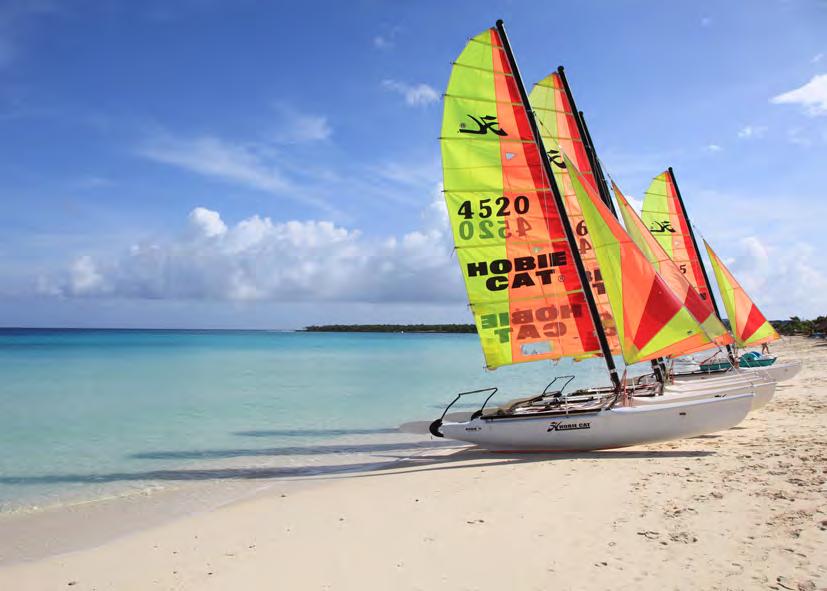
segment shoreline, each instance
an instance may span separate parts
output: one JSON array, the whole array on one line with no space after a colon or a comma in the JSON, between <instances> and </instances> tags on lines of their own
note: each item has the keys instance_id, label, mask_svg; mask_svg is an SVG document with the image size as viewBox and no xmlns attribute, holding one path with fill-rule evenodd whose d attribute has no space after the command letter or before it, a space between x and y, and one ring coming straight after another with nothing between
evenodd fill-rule
<instances>
[{"instance_id":1,"label":"shoreline","mask_svg":"<svg viewBox=\"0 0 827 591\"><path fill-rule=\"evenodd\" d=\"M773 348L775 353L804 360L802 374L780 387L770 404L730 431L687 440L604 452L510 456L470 450L423 448L405 460L374 471L218 483L221 490L237 485L235 500L197 505L210 495L170 497L156 494L153 501L174 514L158 515L141 503L112 503L93 516L82 511L69 520L43 519L22 524L31 543L52 539L75 543L71 551L48 552L23 563L0 565L0 589L41 589L71 586L75 589L217 589L283 586L292 589L366 589L498 588L644 589L823 588L827 583L827 502L824 491L827 444L823 435L827 413L827 346L797 338ZM119 534L85 545L82 533L90 534L122 524ZM15 533L0 523L6 540Z\"/></svg>"}]
</instances>

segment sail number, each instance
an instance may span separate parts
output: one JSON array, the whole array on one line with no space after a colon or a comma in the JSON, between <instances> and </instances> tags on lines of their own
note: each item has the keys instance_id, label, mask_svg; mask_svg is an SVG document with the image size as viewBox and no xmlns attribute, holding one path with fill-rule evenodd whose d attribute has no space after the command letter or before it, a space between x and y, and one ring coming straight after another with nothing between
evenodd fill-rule
<instances>
[{"instance_id":1,"label":"sail number","mask_svg":"<svg viewBox=\"0 0 827 591\"><path fill-rule=\"evenodd\" d=\"M584 255L593 248L586 236L588 236L588 230L584 220L580 220L575 227L575 232L578 238L578 249L581 255Z\"/></svg>"},{"instance_id":2,"label":"sail number","mask_svg":"<svg viewBox=\"0 0 827 591\"><path fill-rule=\"evenodd\" d=\"M460 222L458 229L459 237L463 240L471 240L476 234L478 238L485 239L490 239L496 237L502 239L510 238L515 235L523 239L531 229L531 225L523 218L517 218L515 231L513 233L507 221L503 220L496 222L493 220L480 220L476 225L473 221L467 220Z\"/></svg>"},{"instance_id":3,"label":"sail number","mask_svg":"<svg viewBox=\"0 0 827 591\"><path fill-rule=\"evenodd\" d=\"M511 204L511 200L507 196L502 196L495 199L483 199L479 201L479 210L477 214L479 218L489 218L493 215L499 217L510 216L512 212L508 209ZM521 195L514 198L513 205L513 211L519 215L523 215L527 213L529 209L529 199L525 196ZM468 220L474 217L471 201L464 201L459 208L457 214Z\"/></svg>"},{"instance_id":4,"label":"sail number","mask_svg":"<svg viewBox=\"0 0 827 591\"><path fill-rule=\"evenodd\" d=\"M524 238L532 228L531 224L525 219L519 216L510 224L506 219L496 220L491 218L511 216L513 212L521 216L529 212L529 200L525 195L515 197L512 201L509 197L503 196L493 199L488 198L479 200L478 205L478 211L474 212L471 201L464 201L457 210L457 215L464 218L458 225L459 238L463 240L470 240L476 237L482 239L490 239L494 238L505 239L515 236ZM475 215L480 219L476 222L472 221Z\"/></svg>"}]
</instances>

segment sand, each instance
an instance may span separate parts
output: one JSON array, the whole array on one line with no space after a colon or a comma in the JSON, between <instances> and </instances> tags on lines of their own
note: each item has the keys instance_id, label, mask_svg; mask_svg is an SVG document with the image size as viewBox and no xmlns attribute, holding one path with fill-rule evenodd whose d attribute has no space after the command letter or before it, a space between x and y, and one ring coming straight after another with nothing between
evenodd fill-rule
<instances>
[{"instance_id":1,"label":"sand","mask_svg":"<svg viewBox=\"0 0 827 591\"><path fill-rule=\"evenodd\" d=\"M804 360L804 369L795 379L780 386L774 401L728 432L683 441L589 454L543 455L498 455L459 447L422 451L411 460L385 470L276 483L248 499L142 526L132 511L127 532L110 526L119 519L118 503L111 504L81 529L70 519L31 519L26 538L57 536L63 543L43 544L44 555L22 562L8 554L0 572L0 590L261 589L637 589L827 589L827 443L827 342L794 338L774 348L774 352ZM77 531L103 529L118 534L105 539ZM79 549L55 554L62 547Z\"/></svg>"}]
</instances>

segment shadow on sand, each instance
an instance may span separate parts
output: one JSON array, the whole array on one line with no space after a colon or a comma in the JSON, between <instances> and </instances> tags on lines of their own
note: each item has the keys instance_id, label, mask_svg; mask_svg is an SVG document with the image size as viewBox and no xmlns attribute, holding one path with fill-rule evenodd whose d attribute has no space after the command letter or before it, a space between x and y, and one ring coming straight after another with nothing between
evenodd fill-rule
<instances>
[{"instance_id":1,"label":"shadow on sand","mask_svg":"<svg viewBox=\"0 0 827 591\"><path fill-rule=\"evenodd\" d=\"M232 435L248 437L323 437L331 436L362 435L398 433L399 428L392 428L356 429L295 429L273 430L255 430L234 432Z\"/></svg>"},{"instance_id":2,"label":"shadow on sand","mask_svg":"<svg viewBox=\"0 0 827 591\"><path fill-rule=\"evenodd\" d=\"M102 473L19 476L7 475L0 476L0 484L19 485L72 483L99 483L145 481L273 480L306 477L375 477L393 474L400 470L407 472L504 466L540 462L580 459L607 459L692 458L714 455L708 451L605 451L566 453L527 453L513 454L490 452L474 447L462 447L448 455L446 448L457 446L453 443L428 441L411 444L387 444L356 446L318 446L279 448L267 450L222 450L166 452L135 454L135 458L217 458L238 457L240 451L245 455L312 455L341 452L352 453L355 447L361 452L415 450L418 454L431 448L438 453L427 455L386 456L380 461L359 462L342 464L268 467L241 467L174 469ZM464 462L475 460L471 465Z\"/></svg>"}]
</instances>

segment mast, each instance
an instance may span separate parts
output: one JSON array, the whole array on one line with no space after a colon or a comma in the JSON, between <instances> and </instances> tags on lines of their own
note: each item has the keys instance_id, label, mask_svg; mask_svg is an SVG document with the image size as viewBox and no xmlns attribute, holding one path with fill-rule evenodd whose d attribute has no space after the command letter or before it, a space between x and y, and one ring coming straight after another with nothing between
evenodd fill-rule
<instances>
[{"instance_id":1,"label":"mast","mask_svg":"<svg viewBox=\"0 0 827 591\"><path fill-rule=\"evenodd\" d=\"M591 166L593 176L601 199L609 208L616 219L617 214L604 177L603 177L590 135L586 127L585 122L582 116L582 112L578 111L575 101L567 80L563 66L558 66L557 71L561 81L581 138Z\"/></svg>"},{"instance_id":2,"label":"mast","mask_svg":"<svg viewBox=\"0 0 827 591\"><path fill-rule=\"evenodd\" d=\"M562 196L557 185L547 154L544 149L534 113L531 109L527 94L524 86L505 30L503 21L500 19L495 22L522 101L525 107L535 144L537 148L552 191L566 237L584 293L588 309L593 322L604 359L613 385L617 392L620 388L620 382L610 347L608 343L593 293L575 240L574 233L569 222Z\"/></svg>"},{"instance_id":3,"label":"mast","mask_svg":"<svg viewBox=\"0 0 827 591\"><path fill-rule=\"evenodd\" d=\"M722 321L722 319L709 279L696 239L692 225L690 220L678 185L671 165L668 170L673 185L686 223L704 280L707 291L712 302L714 311L718 319ZM732 346L728 344L726 348L733 366L736 366L735 359L735 355Z\"/></svg>"},{"instance_id":4,"label":"mast","mask_svg":"<svg viewBox=\"0 0 827 591\"><path fill-rule=\"evenodd\" d=\"M557 71L560 78L573 115L588 158L590 163L594 180L601 198L616 219L618 215L599 161L593 141L587 126L583 112L578 110L563 67L558 65ZM652 359L651 366L658 382L664 383L666 374L664 365L662 360Z\"/></svg>"},{"instance_id":5,"label":"mast","mask_svg":"<svg viewBox=\"0 0 827 591\"><path fill-rule=\"evenodd\" d=\"M615 217L618 218L617 212L614 205L614 201L611 199L607 181L604 175L600 161L596 154L596 150L588 128L585 119L583 111L578 111L578 121L582 124L584 135L584 140L586 141L588 153L594 156L593 171L596 180L605 192L605 196L604 200L608 200L607 204ZM565 89L568 89L567 84Z\"/></svg>"}]
</instances>

